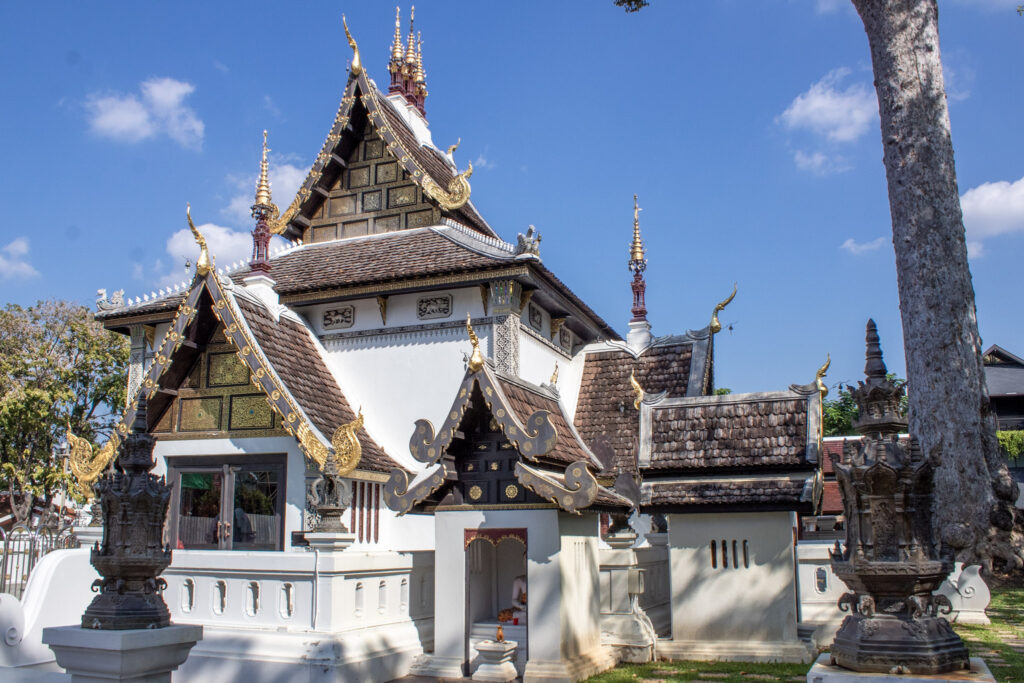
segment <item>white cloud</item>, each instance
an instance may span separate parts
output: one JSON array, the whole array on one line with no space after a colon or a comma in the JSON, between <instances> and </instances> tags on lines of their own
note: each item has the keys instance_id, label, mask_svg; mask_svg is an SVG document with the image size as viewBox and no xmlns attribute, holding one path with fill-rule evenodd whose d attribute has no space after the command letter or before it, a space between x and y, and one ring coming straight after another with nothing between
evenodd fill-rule
<instances>
[{"instance_id":1,"label":"white cloud","mask_svg":"<svg viewBox=\"0 0 1024 683\"><path fill-rule=\"evenodd\" d=\"M27 257L30 250L28 237L19 237L0 248L0 279L28 278L38 276L39 272L29 264Z\"/></svg>"},{"instance_id":2,"label":"white cloud","mask_svg":"<svg viewBox=\"0 0 1024 683\"><path fill-rule=\"evenodd\" d=\"M850 73L849 69L839 68L830 72L810 87L808 91L797 96L777 120L791 130L806 129L832 142L852 142L864 134L877 116L877 102L875 93L869 84L855 83L843 89L840 84Z\"/></svg>"},{"instance_id":3,"label":"white cloud","mask_svg":"<svg viewBox=\"0 0 1024 683\"><path fill-rule=\"evenodd\" d=\"M281 119L282 112L270 95L264 95L263 100L263 107L275 118Z\"/></svg>"},{"instance_id":4,"label":"white cloud","mask_svg":"<svg viewBox=\"0 0 1024 683\"><path fill-rule=\"evenodd\" d=\"M482 152L473 162L474 170L488 170L496 168L497 164L492 160L488 159Z\"/></svg>"},{"instance_id":5,"label":"white cloud","mask_svg":"<svg viewBox=\"0 0 1024 683\"><path fill-rule=\"evenodd\" d=\"M204 124L190 107L184 105L184 99L196 90L192 84L165 77L149 79L140 84L141 97L131 94L89 95L85 104L91 130L98 135L123 142L134 143L162 134L166 135L184 147L196 149L201 147L204 134Z\"/></svg>"},{"instance_id":6,"label":"white cloud","mask_svg":"<svg viewBox=\"0 0 1024 683\"><path fill-rule=\"evenodd\" d=\"M871 251L879 250L886 242L886 237L879 237L868 242L858 243L853 238L849 238L840 246L852 254L859 255Z\"/></svg>"},{"instance_id":7,"label":"white cloud","mask_svg":"<svg viewBox=\"0 0 1024 683\"><path fill-rule=\"evenodd\" d=\"M218 60L214 60L213 65L217 70L223 73L228 73L230 70L228 66Z\"/></svg>"},{"instance_id":8,"label":"white cloud","mask_svg":"<svg viewBox=\"0 0 1024 683\"><path fill-rule=\"evenodd\" d=\"M269 166L269 178L274 199L282 211L290 204L307 174L307 170L290 163L275 163L275 157L271 154ZM254 202L255 188L258 176L254 174L249 177L234 177L228 179L235 187L238 193L231 198L227 207L222 210L222 215L236 225L250 225L252 221L250 208Z\"/></svg>"},{"instance_id":9,"label":"white cloud","mask_svg":"<svg viewBox=\"0 0 1024 683\"><path fill-rule=\"evenodd\" d=\"M1000 235L1024 232L1024 177L1014 182L1002 181L984 183L965 192L960 198L967 238L968 255L976 258L984 255L983 240Z\"/></svg>"},{"instance_id":10,"label":"white cloud","mask_svg":"<svg viewBox=\"0 0 1024 683\"><path fill-rule=\"evenodd\" d=\"M850 6L849 0L814 0L815 7L815 11L820 14L827 14L835 12L841 8Z\"/></svg>"},{"instance_id":11,"label":"white cloud","mask_svg":"<svg viewBox=\"0 0 1024 683\"><path fill-rule=\"evenodd\" d=\"M851 167L842 155L830 155L820 151L808 153L798 149L794 154L794 161L799 169L807 171L823 176L848 171Z\"/></svg>"}]
</instances>

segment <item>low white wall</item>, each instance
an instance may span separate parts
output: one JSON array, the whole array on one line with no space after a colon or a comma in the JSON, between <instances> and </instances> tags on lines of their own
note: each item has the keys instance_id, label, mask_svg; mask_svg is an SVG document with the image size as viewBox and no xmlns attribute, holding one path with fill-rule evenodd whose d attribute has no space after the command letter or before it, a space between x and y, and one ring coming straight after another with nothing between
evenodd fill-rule
<instances>
[{"instance_id":1,"label":"low white wall","mask_svg":"<svg viewBox=\"0 0 1024 683\"><path fill-rule=\"evenodd\" d=\"M644 591L639 597L639 605L649 617L658 635L664 637L671 633L671 597L668 546L663 545L635 548L639 568L644 571Z\"/></svg>"}]
</instances>

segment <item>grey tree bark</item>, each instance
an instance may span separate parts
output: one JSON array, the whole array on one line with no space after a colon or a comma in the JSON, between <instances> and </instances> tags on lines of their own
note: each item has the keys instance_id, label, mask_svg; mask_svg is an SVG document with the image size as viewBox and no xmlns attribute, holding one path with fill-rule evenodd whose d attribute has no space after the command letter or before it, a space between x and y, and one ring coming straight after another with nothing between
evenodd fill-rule
<instances>
[{"instance_id":1,"label":"grey tree bark","mask_svg":"<svg viewBox=\"0 0 1024 683\"><path fill-rule=\"evenodd\" d=\"M881 124L905 346L910 412L910 432L918 436L926 454L937 464L934 510L937 538L957 551L958 560L983 562L989 569L994 559L1018 568L1023 563L1022 540L1013 528L1016 487L1000 454L984 376L973 289L969 269L939 48L937 0L851 0L863 22L870 45Z\"/></svg>"}]
</instances>

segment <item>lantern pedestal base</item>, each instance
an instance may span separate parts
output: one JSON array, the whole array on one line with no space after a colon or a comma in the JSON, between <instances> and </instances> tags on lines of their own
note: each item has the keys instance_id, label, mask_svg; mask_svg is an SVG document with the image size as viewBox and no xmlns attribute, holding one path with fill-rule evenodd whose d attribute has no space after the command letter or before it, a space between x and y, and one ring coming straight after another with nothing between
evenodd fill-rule
<instances>
[{"instance_id":1,"label":"lantern pedestal base","mask_svg":"<svg viewBox=\"0 0 1024 683\"><path fill-rule=\"evenodd\" d=\"M163 628L122 630L97 630L71 626L44 628L42 640L54 652L57 663L70 674L72 683L109 683L113 681L129 681L133 683L171 683L171 673L185 662L192 647L202 638L203 628L198 625L175 625Z\"/></svg>"},{"instance_id":2,"label":"lantern pedestal base","mask_svg":"<svg viewBox=\"0 0 1024 683\"><path fill-rule=\"evenodd\" d=\"M995 683L996 680L981 658L970 658L970 668L942 674L927 675L919 674L888 674L856 672L831 664L829 653L823 653L807 674L807 683L872 683L877 682L906 683L933 683L958 682Z\"/></svg>"},{"instance_id":3,"label":"lantern pedestal base","mask_svg":"<svg viewBox=\"0 0 1024 683\"><path fill-rule=\"evenodd\" d=\"M862 614L853 614L845 618L830 649L832 661L851 671L886 674L893 673L934 675L964 671L968 665L969 656L965 645L945 619L933 616L920 616L913 619L881 614L869 617Z\"/></svg>"}]
</instances>

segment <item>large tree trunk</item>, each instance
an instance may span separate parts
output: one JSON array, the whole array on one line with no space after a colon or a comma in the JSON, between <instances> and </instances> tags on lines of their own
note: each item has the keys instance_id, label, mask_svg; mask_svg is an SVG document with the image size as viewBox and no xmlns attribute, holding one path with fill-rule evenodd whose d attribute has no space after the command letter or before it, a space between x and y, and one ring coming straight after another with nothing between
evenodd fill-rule
<instances>
[{"instance_id":1,"label":"large tree trunk","mask_svg":"<svg viewBox=\"0 0 1024 683\"><path fill-rule=\"evenodd\" d=\"M1015 566L1021 566L1020 538L1013 532L1013 502L1018 492L1001 456L995 434L995 420L990 411L957 183L939 48L937 0L852 0L863 22L869 40L878 99L893 232L909 387L910 431L918 437L926 453L938 466L936 474L935 529L939 540L955 549L960 560L989 562L995 557Z\"/></svg>"}]
</instances>

